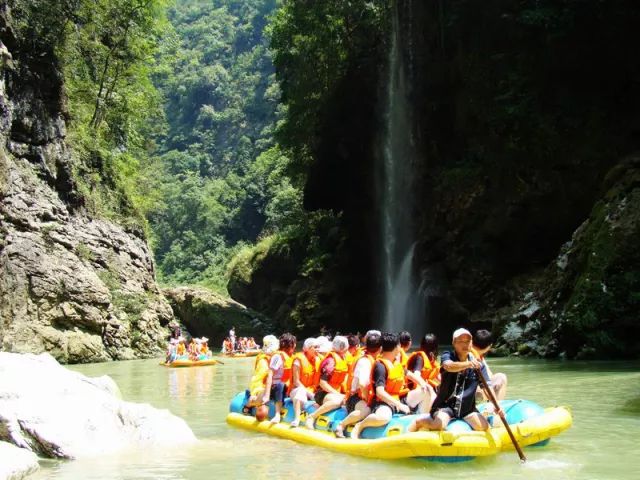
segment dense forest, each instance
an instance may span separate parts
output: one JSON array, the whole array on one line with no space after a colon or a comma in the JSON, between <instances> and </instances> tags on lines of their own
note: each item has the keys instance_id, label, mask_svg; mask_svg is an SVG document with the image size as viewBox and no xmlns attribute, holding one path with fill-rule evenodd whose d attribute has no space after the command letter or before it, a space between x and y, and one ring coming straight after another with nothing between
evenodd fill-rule
<instances>
[{"instance_id":1,"label":"dense forest","mask_svg":"<svg viewBox=\"0 0 640 480\"><path fill-rule=\"evenodd\" d=\"M411 267L423 301L423 327L445 337L453 326L492 325L500 334L502 351L545 356L638 356L636 311L640 301L640 260L636 246L639 237L640 61L623 46L634 44L640 13L634 1L527 0L455 1L326 0L319 2L284 0L31 0L8 0L14 33L2 35L9 51L36 70L44 58L57 68L54 80L64 93L56 108L63 110L72 159L70 171L57 176L57 191L73 209L91 217L109 219L149 242L155 254L157 279L165 285L203 284L269 316L277 329L306 334L321 329L358 331L380 323L384 279L381 273L381 136L385 129L384 103L389 93L392 44L399 45L411 120L408 134L413 151L410 203L405 208L416 236Z\"/></svg>"}]
</instances>

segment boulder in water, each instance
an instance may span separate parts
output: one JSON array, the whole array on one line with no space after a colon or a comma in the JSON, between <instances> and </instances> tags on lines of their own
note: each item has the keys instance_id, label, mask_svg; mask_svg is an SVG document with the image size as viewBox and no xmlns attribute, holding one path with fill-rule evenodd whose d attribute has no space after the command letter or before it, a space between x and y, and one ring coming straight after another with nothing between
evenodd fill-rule
<instances>
[{"instance_id":1,"label":"boulder in water","mask_svg":"<svg viewBox=\"0 0 640 480\"><path fill-rule=\"evenodd\" d=\"M35 355L0 352L0 439L45 457L68 459L108 454L121 450L139 447L183 445L195 441L195 436L185 421L165 410L160 410L148 405L121 401L114 393L112 380L96 382L81 374L65 369L49 354Z\"/></svg>"},{"instance_id":2,"label":"boulder in water","mask_svg":"<svg viewBox=\"0 0 640 480\"><path fill-rule=\"evenodd\" d=\"M16 480L21 479L34 472L39 468L37 457L34 453L5 442L0 441L0 480Z\"/></svg>"}]
</instances>

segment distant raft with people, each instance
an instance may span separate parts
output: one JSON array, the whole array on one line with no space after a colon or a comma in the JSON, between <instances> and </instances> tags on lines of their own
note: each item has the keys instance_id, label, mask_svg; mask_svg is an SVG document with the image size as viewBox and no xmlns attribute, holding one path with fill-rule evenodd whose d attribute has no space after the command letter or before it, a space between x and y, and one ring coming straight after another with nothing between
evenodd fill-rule
<instances>
[{"instance_id":1,"label":"distant raft with people","mask_svg":"<svg viewBox=\"0 0 640 480\"><path fill-rule=\"evenodd\" d=\"M461 420L452 421L445 431L428 431L406 432L407 427L417 415L394 415L390 423L382 427L365 428L358 439L349 439L351 428L345 430L345 438L337 438L334 433L335 426L348 415L344 407L320 416L316 422L314 431L303 427L292 428L290 424L294 417L292 404L289 398L285 400L281 424L272 424L269 420L275 413L274 402L269 402L269 417L259 422L255 417L255 408L246 408L247 394L243 392L238 394L231 400L227 423L234 426L344 453L371 458L384 459L416 458L444 462L460 462L479 457L495 455L502 451L513 450L514 446L497 416L487 415L492 428L488 431L473 431L469 425ZM567 407L543 408L534 402L526 400L503 400L500 405L518 442L522 447L546 445L550 439L572 426L572 415ZM306 404L305 412L311 413L315 410L313 400ZM486 403L477 407L482 412L487 408Z\"/></svg>"},{"instance_id":2,"label":"distant raft with people","mask_svg":"<svg viewBox=\"0 0 640 480\"><path fill-rule=\"evenodd\" d=\"M182 368L215 365L221 362L213 358L208 358L196 360L186 359L177 359L173 361L169 362L161 362L160 365L170 368Z\"/></svg>"}]
</instances>

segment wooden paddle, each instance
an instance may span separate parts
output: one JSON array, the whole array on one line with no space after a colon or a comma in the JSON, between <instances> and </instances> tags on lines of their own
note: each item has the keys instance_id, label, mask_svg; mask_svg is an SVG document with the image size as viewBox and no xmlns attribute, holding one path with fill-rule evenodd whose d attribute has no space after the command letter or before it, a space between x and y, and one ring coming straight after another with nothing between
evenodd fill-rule
<instances>
[{"instance_id":1,"label":"wooden paddle","mask_svg":"<svg viewBox=\"0 0 640 480\"><path fill-rule=\"evenodd\" d=\"M483 389L486 395L494 406L501 419L504 426L520 458L521 462L526 462L526 458L514 435L498 402L492 389L488 384L481 371L481 367L477 367L476 369Z\"/></svg>"}]
</instances>

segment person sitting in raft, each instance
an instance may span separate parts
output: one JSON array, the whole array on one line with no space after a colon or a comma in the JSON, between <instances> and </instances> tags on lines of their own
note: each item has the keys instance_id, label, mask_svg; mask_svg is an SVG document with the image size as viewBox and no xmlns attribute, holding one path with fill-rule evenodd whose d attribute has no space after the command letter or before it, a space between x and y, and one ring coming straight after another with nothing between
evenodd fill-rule
<instances>
[{"instance_id":1,"label":"person sitting in raft","mask_svg":"<svg viewBox=\"0 0 640 480\"><path fill-rule=\"evenodd\" d=\"M383 333L381 338L382 348L382 354L375 363L373 369L372 380L375 397L371 407L372 413L356 424L351 433L351 438L358 439L362 428L387 425L391 419L394 413L408 413L419 405L422 412L426 407L426 392L421 389L415 389L405 394L403 390L405 383L405 376L404 369L398 359L400 345L398 335L391 333Z\"/></svg>"},{"instance_id":2,"label":"person sitting in raft","mask_svg":"<svg viewBox=\"0 0 640 480\"><path fill-rule=\"evenodd\" d=\"M339 408L345 401L345 382L348 371L348 367L345 358L348 347L348 341L346 337L342 336L337 336L333 339L332 346L332 350L325 357L320 366L320 377L317 391L314 398L319 408L307 417L305 424L307 428L314 429L315 420L321 415L332 410Z\"/></svg>"},{"instance_id":3,"label":"person sitting in raft","mask_svg":"<svg viewBox=\"0 0 640 480\"><path fill-rule=\"evenodd\" d=\"M187 352L186 339L182 336L178 338L178 342L179 342L176 348L177 358L180 359L185 359L187 356Z\"/></svg>"},{"instance_id":4,"label":"person sitting in raft","mask_svg":"<svg viewBox=\"0 0 640 480\"><path fill-rule=\"evenodd\" d=\"M202 337L198 340L200 340L197 359L200 360L204 360L210 357L210 353L208 346L208 338L206 337Z\"/></svg>"},{"instance_id":5,"label":"person sitting in raft","mask_svg":"<svg viewBox=\"0 0 640 480\"><path fill-rule=\"evenodd\" d=\"M367 333L365 340L366 349L363 355L356 362L353 372L352 381L347 385L350 387L346 407L348 414L337 426L335 430L335 435L340 438L344 438L344 430L350 425L354 424L363 419L371 413L370 405L373 399L373 390L371 384L371 378L372 370L377 358L381 351L381 337L379 333Z\"/></svg>"},{"instance_id":6,"label":"person sitting in raft","mask_svg":"<svg viewBox=\"0 0 640 480\"><path fill-rule=\"evenodd\" d=\"M433 334L427 333L421 341L420 349L408 356L406 376L407 376L407 385L408 389L421 388L427 392L428 401L426 410L430 410L432 403L436 396L436 391L440 384L440 364L437 359L437 354L438 348L437 337Z\"/></svg>"},{"instance_id":7,"label":"person sitting in raft","mask_svg":"<svg viewBox=\"0 0 640 480\"><path fill-rule=\"evenodd\" d=\"M285 333L280 336L279 340L280 350L273 354L270 361L263 399L263 403L267 403L272 395L275 402L275 414L271 421L273 423L279 423L281 419L281 411L283 403L285 391L287 391L290 383L292 363L296 345L296 337L289 333Z\"/></svg>"},{"instance_id":8,"label":"person sitting in raft","mask_svg":"<svg viewBox=\"0 0 640 480\"><path fill-rule=\"evenodd\" d=\"M360 352L359 348L360 342L359 337L356 335L350 334L346 336L349 346L345 358L348 364L349 365L354 364Z\"/></svg>"},{"instance_id":9,"label":"person sitting in raft","mask_svg":"<svg viewBox=\"0 0 640 480\"><path fill-rule=\"evenodd\" d=\"M452 419L461 419L468 423L474 430L483 431L488 430L490 426L485 417L476 410L475 398L479 380L476 369L480 367L480 363L470 353L472 338L471 332L461 327L453 332L453 351L445 351L441 357L441 383L440 388L431 408L431 413L419 416L408 426L407 431L411 432L421 430L444 430Z\"/></svg>"},{"instance_id":10,"label":"person sitting in raft","mask_svg":"<svg viewBox=\"0 0 640 480\"><path fill-rule=\"evenodd\" d=\"M180 341L176 338L171 338L168 345L166 357L165 363L166 362L167 364L171 363L177 359L177 346L179 342Z\"/></svg>"},{"instance_id":11,"label":"person sitting in raft","mask_svg":"<svg viewBox=\"0 0 640 480\"><path fill-rule=\"evenodd\" d=\"M263 338L263 343L264 347L262 353L257 355L254 364L254 372L250 381L249 388L249 398L246 404L247 409L253 407L258 406L263 404L263 398L265 393L265 389L271 357L275 352L279 350L279 340L273 335L268 335Z\"/></svg>"},{"instance_id":12,"label":"person sitting in raft","mask_svg":"<svg viewBox=\"0 0 640 480\"><path fill-rule=\"evenodd\" d=\"M332 343L326 336L321 336L316 338L316 350L321 361L323 361L326 356L333 348Z\"/></svg>"},{"instance_id":13,"label":"person sitting in raft","mask_svg":"<svg viewBox=\"0 0 640 480\"><path fill-rule=\"evenodd\" d=\"M411 333L407 331L399 332L398 338L399 337L400 346L399 359L402 365L406 370L408 358L408 353L411 347L412 343L412 338Z\"/></svg>"},{"instance_id":14,"label":"person sitting in raft","mask_svg":"<svg viewBox=\"0 0 640 480\"><path fill-rule=\"evenodd\" d=\"M493 390L498 401L506 399L507 381L507 376L503 373L492 373L486 360L485 357L492 347L493 343L493 336L491 332L483 329L477 331L473 337L471 352L476 359L482 366L482 371L488 384ZM485 396L484 392L480 389L479 394L480 399L488 400Z\"/></svg>"},{"instance_id":15,"label":"person sitting in raft","mask_svg":"<svg viewBox=\"0 0 640 480\"><path fill-rule=\"evenodd\" d=\"M309 400L313 399L319 382L320 372L320 360L316 353L316 338L307 338L303 345L303 351L295 354L293 358L291 388L289 395L292 401L294 408L294 419L291 423L291 427L298 427L300 422L300 418L302 406Z\"/></svg>"}]
</instances>

